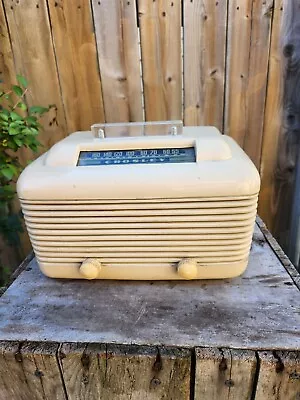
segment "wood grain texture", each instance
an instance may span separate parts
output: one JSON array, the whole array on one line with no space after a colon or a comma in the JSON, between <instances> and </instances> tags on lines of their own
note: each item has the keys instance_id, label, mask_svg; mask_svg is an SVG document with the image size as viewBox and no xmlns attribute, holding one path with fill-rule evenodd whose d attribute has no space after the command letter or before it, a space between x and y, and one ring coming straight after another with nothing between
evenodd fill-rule
<instances>
[{"instance_id":1,"label":"wood grain texture","mask_svg":"<svg viewBox=\"0 0 300 400\"><path fill-rule=\"evenodd\" d=\"M15 83L16 79L16 75L14 62L12 49L11 46L8 27L6 21L5 14L2 2L0 2L0 78L1 90L7 90L11 83Z\"/></svg>"},{"instance_id":2,"label":"wood grain texture","mask_svg":"<svg viewBox=\"0 0 300 400\"><path fill-rule=\"evenodd\" d=\"M50 27L47 8L46 0L38 0L33 2L29 0L20 1L16 0L11 1L5 0L4 5L9 25L13 51L15 59L16 71L26 77L29 82L30 91L26 97L28 105L42 105L55 104L57 108L57 116L54 110L45 116L42 120L43 130L39 137L40 140L45 147L42 151L50 147L65 136L67 132L66 127L65 114L61 97ZM25 160L32 159L33 155L25 152L21 158L25 165Z\"/></svg>"},{"instance_id":3,"label":"wood grain texture","mask_svg":"<svg viewBox=\"0 0 300 400\"><path fill-rule=\"evenodd\" d=\"M300 397L300 354L297 352L259 352L260 364L260 368L257 385L255 400L272 400L276 399L281 400L298 400Z\"/></svg>"},{"instance_id":4,"label":"wood grain texture","mask_svg":"<svg viewBox=\"0 0 300 400\"><path fill-rule=\"evenodd\" d=\"M100 0L102 1L92 0L96 38L97 42L98 54L101 76L103 97L106 122L143 121L141 78L139 55L138 32L136 14L136 6L135 1L115 0Z\"/></svg>"},{"instance_id":5,"label":"wood grain texture","mask_svg":"<svg viewBox=\"0 0 300 400\"><path fill-rule=\"evenodd\" d=\"M283 0L275 0L274 5L269 64L269 69L267 87L267 92L264 122L264 127L260 170L261 180L261 189L259 197L259 201L258 210L259 214L271 231L273 232L278 207L277 200L275 196L275 172L281 126L282 92L282 78L281 55L280 38L283 9Z\"/></svg>"},{"instance_id":6,"label":"wood grain texture","mask_svg":"<svg viewBox=\"0 0 300 400\"><path fill-rule=\"evenodd\" d=\"M257 0L253 2L251 20L252 18L251 31L251 38L248 70L247 93L247 102L246 129L244 133L243 147L258 169L260 165L263 129L267 82L268 74L269 52L270 45L271 25L273 13L273 6L274 0ZM232 92L232 96L236 95ZM235 114L238 112L235 109Z\"/></svg>"},{"instance_id":7,"label":"wood grain texture","mask_svg":"<svg viewBox=\"0 0 300 400\"><path fill-rule=\"evenodd\" d=\"M185 125L213 125L218 127L222 132L223 128L224 81L226 37L227 2L224 0L217 1L203 0L184 0L184 50L183 54L184 58L184 121Z\"/></svg>"},{"instance_id":8,"label":"wood grain texture","mask_svg":"<svg viewBox=\"0 0 300 400\"><path fill-rule=\"evenodd\" d=\"M32 343L23 345L15 342L0 342L0 400L7 400L66 400L59 369L56 358L57 344L49 344Z\"/></svg>"},{"instance_id":9,"label":"wood grain texture","mask_svg":"<svg viewBox=\"0 0 300 400\"><path fill-rule=\"evenodd\" d=\"M257 217L256 220L259 227L267 241L273 250L292 279L297 288L300 290L300 275L299 273L288 257L284 252L277 241L276 240L271 234L266 227L265 223L260 219L262 218Z\"/></svg>"},{"instance_id":10,"label":"wood grain texture","mask_svg":"<svg viewBox=\"0 0 300 400\"><path fill-rule=\"evenodd\" d=\"M7 91L12 83L15 84L16 82L16 73L15 68L8 27L6 21L5 14L2 2L0 2L0 87L0 91ZM0 237L0 282L6 280L6 276L4 274L3 267L9 269L7 270L13 269L18 266L22 259L19 253L19 249L15 249L11 246L10 246L5 242L3 237Z\"/></svg>"},{"instance_id":11,"label":"wood grain texture","mask_svg":"<svg viewBox=\"0 0 300 400\"><path fill-rule=\"evenodd\" d=\"M228 7L228 36L226 70L226 90L225 113L225 123L224 132L232 137L243 147L244 137L247 128L248 101L247 94L247 84L249 77L249 62L251 41L252 7L254 2L251 0L229 0Z\"/></svg>"},{"instance_id":12,"label":"wood grain texture","mask_svg":"<svg viewBox=\"0 0 300 400\"><path fill-rule=\"evenodd\" d=\"M141 41L142 60L145 110L145 116L148 121L155 120L171 120L182 119L182 71L181 48L181 1L160 0L154 1L142 0L138 0L138 6Z\"/></svg>"},{"instance_id":13,"label":"wood grain texture","mask_svg":"<svg viewBox=\"0 0 300 400\"><path fill-rule=\"evenodd\" d=\"M274 179L274 199L276 199L277 212L273 228L273 233L285 250L288 250L290 239L291 207L293 201L295 182L295 175L300 143L300 79L300 9L298 0L284 1L284 11L281 36L282 40L283 81L282 96L282 120L278 142L278 148Z\"/></svg>"},{"instance_id":14,"label":"wood grain texture","mask_svg":"<svg viewBox=\"0 0 300 400\"><path fill-rule=\"evenodd\" d=\"M251 1L229 0L229 6L226 81L225 124L225 133L233 137L247 153L258 168L260 165L262 146L264 117L268 71L270 41L273 11L273 0L259 0Z\"/></svg>"},{"instance_id":15,"label":"wood grain texture","mask_svg":"<svg viewBox=\"0 0 300 400\"><path fill-rule=\"evenodd\" d=\"M189 350L171 349L159 349L142 346L123 346L92 344L64 344L59 353L63 375L69 400L76 399L99 399L108 400L112 399L119 400L127 399L138 400L147 400L164 399L183 400L189 398L190 382L190 354Z\"/></svg>"},{"instance_id":16,"label":"wood grain texture","mask_svg":"<svg viewBox=\"0 0 300 400\"><path fill-rule=\"evenodd\" d=\"M22 358L19 351L20 347L20 343L16 342L0 342L0 399L3 400L13 399L16 400L25 400L30 399L31 392L27 384L22 366Z\"/></svg>"},{"instance_id":17,"label":"wood grain texture","mask_svg":"<svg viewBox=\"0 0 300 400\"><path fill-rule=\"evenodd\" d=\"M99 72L96 46L91 9L89 2L82 0L77 0L72 2L61 0L56 1L48 0L56 58L65 109L68 129L69 133L79 130L90 130L90 126L94 123L100 122L104 122L104 113L102 97L100 76Z\"/></svg>"},{"instance_id":18,"label":"wood grain texture","mask_svg":"<svg viewBox=\"0 0 300 400\"><path fill-rule=\"evenodd\" d=\"M212 348L196 348L196 368L195 391L195 400L246 400L251 398L256 368L256 361L255 352L248 350L248 351Z\"/></svg>"}]
</instances>

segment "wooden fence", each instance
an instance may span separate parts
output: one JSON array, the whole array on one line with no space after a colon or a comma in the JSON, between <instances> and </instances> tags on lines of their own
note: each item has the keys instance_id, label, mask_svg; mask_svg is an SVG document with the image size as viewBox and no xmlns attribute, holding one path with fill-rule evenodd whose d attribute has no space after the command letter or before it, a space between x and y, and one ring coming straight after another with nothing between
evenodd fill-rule
<instances>
[{"instance_id":1,"label":"wooden fence","mask_svg":"<svg viewBox=\"0 0 300 400\"><path fill-rule=\"evenodd\" d=\"M30 92L26 98L29 105L55 103L57 107L57 121L52 114L44 118L45 129L40 138L46 149L72 131L89 129L92 123L101 122L183 119L185 125L215 125L223 132L235 138L250 156L260 171L262 179L259 213L273 232L280 212L277 207L278 199L276 192L276 172L278 145L281 133L281 76L280 31L284 0L75 0L0 0L0 78L7 85L15 81L16 72L23 74L30 83ZM24 160L33 157L27 153L19 156ZM25 244L24 251L29 249Z\"/></svg>"}]
</instances>

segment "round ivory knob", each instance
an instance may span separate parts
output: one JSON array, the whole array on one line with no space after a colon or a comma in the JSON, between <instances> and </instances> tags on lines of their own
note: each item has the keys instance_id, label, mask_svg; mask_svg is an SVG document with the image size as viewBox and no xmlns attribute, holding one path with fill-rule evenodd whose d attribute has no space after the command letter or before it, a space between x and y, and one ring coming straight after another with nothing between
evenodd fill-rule
<instances>
[{"instance_id":1,"label":"round ivory knob","mask_svg":"<svg viewBox=\"0 0 300 400\"><path fill-rule=\"evenodd\" d=\"M83 261L79 269L82 276L86 279L96 279L98 276L101 269L101 262L97 259L91 258L87 258L87 259Z\"/></svg>"},{"instance_id":2,"label":"round ivory knob","mask_svg":"<svg viewBox=\"0 0 300 400\"><path fill-rule=\"evenodd\" d=\"M197 263L195 260L191 259L182 259L178 264L177 272L179 276L183 278L184 279L196 279L197 277L198 270L197 269Z\"/></svg>"}]
</instances>

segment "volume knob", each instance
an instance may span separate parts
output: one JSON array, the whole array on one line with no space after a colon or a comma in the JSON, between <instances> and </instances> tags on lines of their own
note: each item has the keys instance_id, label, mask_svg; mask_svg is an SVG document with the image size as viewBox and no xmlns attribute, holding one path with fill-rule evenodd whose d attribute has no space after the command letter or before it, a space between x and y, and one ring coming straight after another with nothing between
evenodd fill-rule
<instances>
[{"instance_id":1,"label":"volume knob","mask_svg":"<svg viewBox=\"0 0 300 400\"><path fill-rule=\"evenodd\" d=\"M197 263L194 259L187 259L189 258L181 260L178 264L177 271L177 272L180 277L187 280L196 279L198 274Z\"/></svg>"},{"instance_id":2,"label":"volume knob","mask_svg":"<svg viewBox=\"0 0 300 400\"><path fill-rule=\"evenodd\" d=\"M86 279L92 280L97 278L101 269L101 263L98 259L94 258L86 258L82 263L79 269L82 276Z\"/></svg>"}]
</instances>

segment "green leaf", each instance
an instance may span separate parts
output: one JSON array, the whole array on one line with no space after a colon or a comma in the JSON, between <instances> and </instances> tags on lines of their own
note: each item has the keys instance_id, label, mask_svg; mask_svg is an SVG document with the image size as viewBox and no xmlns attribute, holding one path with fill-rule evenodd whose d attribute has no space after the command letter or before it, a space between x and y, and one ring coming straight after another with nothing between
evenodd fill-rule
<instances>
[{"instance_id":1,"label":"green leaf","mask_svg":"<svg viewBox=\"0 0 300 400\"><path fill-rule=\"evenodd\" d=\"M5 114L8 118L10 114L10 112L8 110L3 108L0 113L1 114Z\"/></svg>"},{"instance_id":2,"label":"green leaf","mask_svg":"<svg viewBox=\"0 0 300 400\"><path fill-rule=\"evenodd\" d=\"M15 112L13 110L11 113L10 111L10 116L13 121L20 120L22 119L22 116L21 116Z\"/></svg>"},{"instance_id":3,"label":"green leaf","mask_svg":"<svg viewBox=\"0 0 300 400\"><path fill-rule=\"evenodd\" d=\"M38 130L36 128L30 127L32 128L29 128L31 132L33 135L37 135L38 134Z\"/></svg>"},{"instance_id":4,"label":"green leaf","mask_svg":"<svg viewBox=\"0 0 300 400\"><path fill-rule=\"evenodd\" d=\"M11 180L13 176L13 172L8 168L3 168L5 169L1 169L0 171L3 176L8 180Z\"/></svg>"},{"instance_id":5,"label":"green leaf","mask_svg":"<svg viewBox=\"0 0 300 400\"><path fill-rule=\"evenodd\" d=\"M21 97L23 95L23 91L22 88L16 85L14 85L13 84L12 89L16 95Z\"/></svg>"},{"instance_id":6,"label":"green leaf","mask_svg":"<svg viewBox=\"0 0 300 400\"><path fill-rule=\"evenodd\" d=\"M15 173L14 169L10 163L8 166L7 164L7 167L0 170L1 174L8 180L11 180L13 177Z\"/></svg>"},{"instance_id":7,"label":"green leaf","mask_svg":"<svg viewBox=\"0 0 300 400\"><path fill-rule=\"evenodd\" d=\"M48 111L49 109L44 107L38 106L33 106L29 108L29 113L32 114L39 114L41 115Z\"/></svg>"},{"instance_id":8,"label":"green leaf","mask_svg":"<svg viewBox=\"0 0 300 400\"><path fill-rule=\"evenodd\" d=\"M22 120L18 120L13 122L10 124L10 127L15 128L19 128L23 126L24 126L24 121Z\"/></svg>"},{"instance_id":9,"label":"green leaf","mask_svg":"<svg viewBox=\"0 0 300 400\"><path fill-rule=\"evenodd\" d=\"M22 134L27 135L31 135L32 133L30 129L31 128L25 127L26 128L22 129Z\"/></svg>"},{"instance_id":10,"label":"green leaf","mask_svg":"<svg viewBox=\"0 0 300 400\"><path fill-rule=\"evenodd\" d=\"M9 143L8 141L7 147L15 152L18 150L18 146L12 141L10 141ZM14 137L13 135L12 138Z\"/></svg>"},{"instance_id":11,"label":"green leaf","mask_svg":"<svg viewBox=\"0 0 300 400\"><path fill-rule=\"evenodd\" d=\"M17 80L20 86L24 87L22 88L27 88L28 84L27 80L26 79L26 78L21 75L17 75Z\"/></svg>"},{"instance_id":12,"label":"green leaf","mask_svg":"<svg viewBox=\"0 0 300 400\"><path fill-rule=\"evenodd\" d=\"M37 121L37 117L33 116L29 116L25 118L26 122L30 125L36 125Z\"/></svg>"},{"instance_id":13,"label":"green leaf","mask_svg":"<svg viewBox=\"0 0 300 400\"><path fill-rule=\"evenodd\" d=\"M3 109L0 113L0 118L5 121L8 121L8 116L5 112L4 114L4 110Z\"/></svg>"},{"instance_id":14,"label":"green leaf","mask_svg":"<svg viewBox=\"0 0 300 400\"><path fill-rule=\"evenodd\" d=\"M20 130L10 126L8 129L9 136L10 135L16 135L20 133Z\"/></svg>"},{"instance_id":15,"label":"green leaf","mask_svg":"<svg viewBox=\"0 0 300 400\"><path fill-rule=\"evenodd\" d=\"M18 147L22 147L24 144L22 140L17 137L14 137L13 139L16 144Z\"/></svg>"},{"instance_id":16,"label":"green leaf","mask_svg":"<svg viewBox=\"0 0 300 400\"><path fill-rule=\"evenodd\" d=\"M20 101L17 105L17 107L23 110L27 110L27 105L25 103L21 102Z\"/></svg>"}]
</instances>

